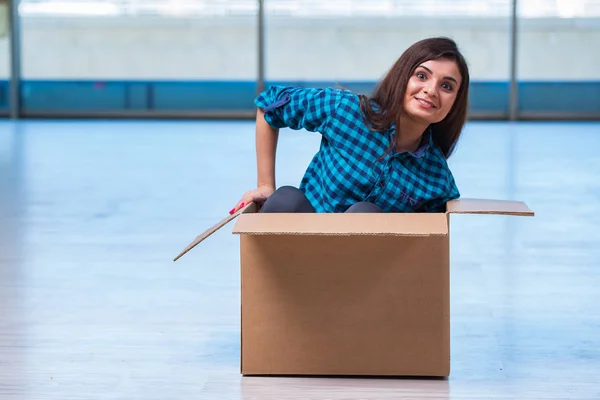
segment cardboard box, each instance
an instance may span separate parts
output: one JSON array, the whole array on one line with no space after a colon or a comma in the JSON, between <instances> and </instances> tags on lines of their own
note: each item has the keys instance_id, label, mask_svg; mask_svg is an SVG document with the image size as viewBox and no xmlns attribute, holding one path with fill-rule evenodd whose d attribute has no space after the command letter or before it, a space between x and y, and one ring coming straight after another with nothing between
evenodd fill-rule
<instances>
[{"instance_id":1,"label":"cardboard box","mask_svg":"<svg viewBox=\"0 0 600 400\"><path fill-rule=\"evenodd\" d=\"M342 375L447 377L450 373L450 271L449 232L450 214L457 213L533 216L533 212L522 202L468 199L449 201L446 213L352 214L262 214L251 204L227 220L239 215L232 232L240 235L241 271L241 373L245 375Z\"/></svg>"}]
</instances>

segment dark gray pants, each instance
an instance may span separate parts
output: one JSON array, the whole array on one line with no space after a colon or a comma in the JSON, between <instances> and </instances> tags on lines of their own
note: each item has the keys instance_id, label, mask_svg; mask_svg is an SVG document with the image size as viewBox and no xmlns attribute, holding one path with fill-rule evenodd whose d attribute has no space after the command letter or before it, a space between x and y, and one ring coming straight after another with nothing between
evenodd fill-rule
<instances>
[{"instance_id":1,"label":"dark gray pants","mask_svg":"<svg viewBox=\"0 0 600 400\"><path fill-rule=\"evenodd\" d=\"M283 186L278 189L266 200L261 209L261 212L270 213L312 213L316 212L314 208L301 190L292 186ZM380 213L384 211L375 204L369 202L358 202L347 209L346 212L353 213Z\"/></svg>"}]
</instances>

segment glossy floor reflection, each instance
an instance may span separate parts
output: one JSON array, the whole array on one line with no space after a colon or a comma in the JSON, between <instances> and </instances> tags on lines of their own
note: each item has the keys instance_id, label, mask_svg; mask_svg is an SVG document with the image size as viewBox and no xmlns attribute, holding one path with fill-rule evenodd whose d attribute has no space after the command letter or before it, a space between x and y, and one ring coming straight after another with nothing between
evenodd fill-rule
<instances>
[{"instance_id":1,"label":"glossy floor reflection","mask_svg":"<svg viewBox=\"0 0 600 400\"><path fill-rule=\"evenodd\" d=\"M438 399L600 399L600 245L600 157L600 123L470 123L451 164L463 196L525 200L536 213L534 219L497 216L452 216L452 254L452 376L447 380L309 378L242 378L239 374L239 245L229 226L173 264L172 259L203 229L219 220L255 181L252 122L60 121L2 122L0 128L0 398L4 400L27 399L380 399L415 398ZM318 135L284 130L280 138L278 184L297 184L318 145Z\"/></svg>"}]
</instances>

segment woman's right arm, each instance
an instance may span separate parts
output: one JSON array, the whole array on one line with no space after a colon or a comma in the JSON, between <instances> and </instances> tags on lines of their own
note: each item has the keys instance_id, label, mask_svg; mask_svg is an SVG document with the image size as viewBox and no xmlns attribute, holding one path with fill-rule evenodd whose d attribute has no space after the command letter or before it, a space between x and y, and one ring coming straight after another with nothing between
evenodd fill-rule
<instances>
[{"instance_id":1,"label":"woman's right arm","mask_svg":"<svg viewBox=\"0 0 600 400\"><path fill-rule=\"evenodd\" d=\"M275 174L276 152L278 140L279 129L271 127L266 121L264 117L264 111L258 107L256 121L256 145L257 167L257 187L269 187L274 190L276 186L275 181Z\"/></svg>"},{"instance_id":2,"label":"woman's right arm","mask_svg":"<svg viewBox=\"0 0 600 400\"><path fill-rule=\"evenodd\" d=\"M276 187L275 178L276 150L278 141L279 129L271 127L264 118L264 110L258 107L256 119L256 131L255 135L256 139L257 175L257 188L247 192L230 212L231 215L245 205L252 201L262 203L274 192Z\"/></svg>"},{"instance_id":3,"label":"woman's right arm","mask_svg":"<svg viewBox=\"0 0 600 400\"><path fill-rule=\"evenodd\" d=\"M324 134L331 119L341 100L339 91L332 89L300 88L273 86L256 97L254 104L257 106L256 125L257 183L257 188L246 193L229 213L233 213L252 201L262 204L276 189L275 177L276 151L279 132L279 128L285 127L296 130L303 129L314 132L320 132Z\"/></svg>"}]
</instances>

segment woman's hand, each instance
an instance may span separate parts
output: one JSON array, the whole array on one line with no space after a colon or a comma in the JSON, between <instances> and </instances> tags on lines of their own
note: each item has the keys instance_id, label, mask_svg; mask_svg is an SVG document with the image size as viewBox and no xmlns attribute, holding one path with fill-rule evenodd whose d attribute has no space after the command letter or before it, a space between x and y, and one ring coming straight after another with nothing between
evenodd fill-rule
<instances>
[{"instance_id":1,"label":"woman's hand","mask_svg":"<svg viewBox=\"0 0 600 400\"><path fill-rule=\"evenodd\" d=\"M257 203L257 205L261 205L268 197L274 193L275 189L270 186L260 186L253 190L246 192L238 203L229 213L232 214L251 202Z\"/></svg>"}]
</instances>

